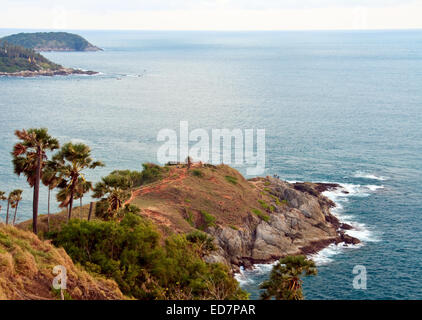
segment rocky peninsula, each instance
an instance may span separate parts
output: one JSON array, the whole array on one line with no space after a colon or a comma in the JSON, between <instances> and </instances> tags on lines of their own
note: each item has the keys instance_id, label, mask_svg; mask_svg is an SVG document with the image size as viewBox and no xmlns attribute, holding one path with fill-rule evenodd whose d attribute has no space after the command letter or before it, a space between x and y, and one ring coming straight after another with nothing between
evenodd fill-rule
<instances>
[{"instance_id":1,"label":"rocky peninsula","mask_svg":"<svg viewBox=\"0 0 422 320\"><path fill-rule=\"evenodd\" d=\"M66 68L49 60L40 54L31 49L16 45L12 45L4 41L0 41L0 76L17 77L26 77L47 76L80 74L89 75L97 74L97 72L70 68Z\"/></svg>"},{"instance_id":2,"label":"rocky peninsula","mask_svg":"<svg viewBox=\"0 0 422 320\"><path fill-rule=\"evenodd\" d=\"M166 177L154 184L144 186L133 191L128 203L133 204L141 209L141 215L152 221L165 236L172 233L188 233L198 229L213 236L217 249L204 258L208 262L221 262L231 267L234 272L241 266L248 268L254 264L271 262L288 255L315 253L333 243L358 244L359 240L346 234L352 226L341 223L330 211L336 204L323 195L324 191L339 188L337 184L307 183L289 183L273 177L261 177L247 180L237 170L225 165L214 166L206 164L195 164L189 169L183 166L171 166Z\"/></svg>"},{"instance_id":3,"label":"rocky peninsula","mask_svg":"<svg viewBox=\"0 0 422 320\"><path fill-rule=\"evenodd\" d=\"M67 68L60 68L58 69L54 69L36 70L32 71L30 70L26 70L15 72L10 73L4 72L0 72L0 76L15 77L26 77L49 76L56 76L79 75L94 75L99 73L94 71L89 71L77 69Z\"/></svg>"}]
</instances>

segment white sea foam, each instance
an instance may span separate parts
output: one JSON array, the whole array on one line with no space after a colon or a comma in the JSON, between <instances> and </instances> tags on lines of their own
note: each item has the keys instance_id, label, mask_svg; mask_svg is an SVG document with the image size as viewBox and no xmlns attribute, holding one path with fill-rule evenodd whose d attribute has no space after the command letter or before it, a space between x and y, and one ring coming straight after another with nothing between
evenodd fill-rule
<instances>
[{"instance_id":1,"label":"white sea foam","mask_svg":"<svg viewBox=\"0 0 422 320\"><path fill-rule=\"evenodd\" d=\"M313 260L317 266L325 265L330 263L333 261L332 257L336 255L344 252L347 250L355 249L361 247L362 245L363 244L353 245L342 243L338 243L340 244L331 244L317 253L309 255L308 254L308 258Z\"/></svg>"},{"instance_id":2,"label":"white sea foam","mask_svg":"<svg viewBox=\"0 0 422 320\"><path fill-rule=\"evenodd\" d=\"M363 244L366 242L375 242L379 240L369 228L364 224L356 221L354 216L349 215L345 214L344 211L343 203L348 202L350 197L365 197L369 196L371 192L375 192L380 189L384 188L384 186L370 185L346 184L339 184L340 188L322 193L336 204L336 207L331 210L332 214L336 216L342 223L346 223L352 226L354 228L351 230L347 230L345 233L360 240Z\"/></svg>"},{"instance_id":3,"label":"white sea foam","mask_svg":"<svg viewBox=\"0 0 422 320\"><path fill-rule=\"evenodd\" d=\"M389 179L387 177L379 176L378 176L374 174L359 171L355 173L354 177L357 178L362 178L366 179L375 180L384 181Z\"/></svg>"},{"instance_id":4,"label":"white sea foam","mask_svg":"<svg viewBox=\"0 0 422 320\"><path fill-rule=\"evenodd\" d=\"M238 281L241 286L246 285L253 284L254 280L253 279L258 277L261 275L265 275L269 274L273 267L278 261L275 261L275 262L267 264L255 264L252 269L245 270L242 266L239 272L234 275L235 279Z\"/></svg>"},{"instance_id":5,"label":"white sea foam","mask_svg":"<svg viewBox=\"0 0 422 320\"><path fill-rule=\"evenodd\" d=\"M379 189L383 189L384 187L383 185L379 186L380 185L366 185L365 187L372 191L377 191Z\"/></svg>"},{"instance_id":6,"label":"white sea foam","mask_svg":"<svg viewBox=\"0 0 422 320\"><path fill-rule=\"evenodd\" d=\"M337 205L331 209L331 213L339 219L343 223L351 225L353 229L344 231L346 234L359 239L362 243L355 245L342 243L336 244L332 244L316 253L308 256L311 259L319 266L328 264L332 262L334 256L363 246L368 242L376 242L380 241L373 231L364 224L356 221L355 217L344 212L344 205L353 197L368 197L372 193L384 188L384 186L374 185L366 185L343 183L336 183L341 187L323 192L323 194ZM269 264L260 264L254 265L253 269L249 270L245 270L241 268L240 272L235 275L236 280L242 285L253 284L257 275L269 273L276 262ZM287 181L294 184L297 181Z\"/></svg>"}]
</instances>

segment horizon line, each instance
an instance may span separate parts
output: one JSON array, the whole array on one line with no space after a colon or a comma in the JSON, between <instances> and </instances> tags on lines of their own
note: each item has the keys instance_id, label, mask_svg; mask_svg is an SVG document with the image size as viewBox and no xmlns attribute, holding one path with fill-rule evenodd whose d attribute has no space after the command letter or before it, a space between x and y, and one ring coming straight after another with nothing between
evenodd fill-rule
<instances>
[{"instance_id":1,"label":"horizon line","mask_svg":"<svg viewBox=\"0 0 422 320\"><path fill-rule=\"evenodd\" d=\"M393 31L422 31L422 27L410 28L367 28L363 29L355 28L333 29L322 28L320 29L98 29L68 28L32 28L0 27L0 30L36 30L57 32L76 31L136 31L159 32L296 32L327 31Z\"/></svg>"}]
</instances>

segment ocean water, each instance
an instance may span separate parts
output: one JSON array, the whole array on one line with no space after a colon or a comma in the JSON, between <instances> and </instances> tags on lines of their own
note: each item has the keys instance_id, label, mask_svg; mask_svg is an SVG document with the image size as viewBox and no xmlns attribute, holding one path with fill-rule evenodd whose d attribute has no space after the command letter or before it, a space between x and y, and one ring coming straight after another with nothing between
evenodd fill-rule
<instances>
[{"instance_id":1,"label":"ocean water","mask_svg":"<svg viewBox=\"0 0 422 320\"><path fill-rule=\"evenodd\" d=\"M190 128L266 129L266 174L275 174L290 181L319 181L341 183L349 193L333 192L326 194L339 204L334 212L343 220L353 224L358 229L349 233L363 240L363 244L355 247L332 246L312 257L319 264L319 276L305 279L304 290L307 299L422 299L422 199L422 31L252 32L158 32L77 31L94 44L104 48L104 52L70 53L44 53L48 58L63 65L98 71L100 75L45 78L0 78L0 190L25 189L18 220L30 219L32 194L23 177L19 178L13 174L10 152L15 141L13 133L15 129L44 126L62 142L70 140L84 142L92 147L94 158L103 160L107 166L87 173L87 177L93 181L115 169L140 169L143 162L156 160L156 152L160 144L156 139L159 130L165 128L178 130L180 120L188 120ZM245 272L237 277L254 299L259 297L258 286L268 275L271 266L259 266L254 270ZM353 289L353 267L363 264L367 271L367 290ZM42 188L40 207L45 212L47 192ZM0 36L12 33L16 30L0 30Z\"/></svg>"}]
</instances>

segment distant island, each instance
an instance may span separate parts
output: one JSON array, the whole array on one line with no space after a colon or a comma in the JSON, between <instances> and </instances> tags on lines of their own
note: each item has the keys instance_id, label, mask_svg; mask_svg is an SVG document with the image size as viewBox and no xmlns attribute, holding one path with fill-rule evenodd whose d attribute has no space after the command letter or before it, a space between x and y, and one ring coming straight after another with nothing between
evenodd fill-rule
<instances>
[{"instance_id":1,"label":"distant island","mask_svg":"<svg viewBox=\"0 0 422 320\"><path fill-rule=\"evenodd\" d=\"M65 32L38 32L34 33L20 33L0 38L0 42L6 42L10 44L21 46L28 49L32 49L39 52L42 51L101 51L102 49L95 46L79 35Z\"/></svg>"},{"instance_id":2,"label":"distant island","mask_svg":"<svg viewBox=\"0 0 422 320\"><path fill-rule=\"evenodd\" d=\"M25 47L10 44L4 41L0 41L0 76L15 76L22 77L45 76L80 74L92 75L98 73L93 71L86 71L77 69L67 68L52 62L32 49L24 48Z\"/></svg>"}]
</instances>

